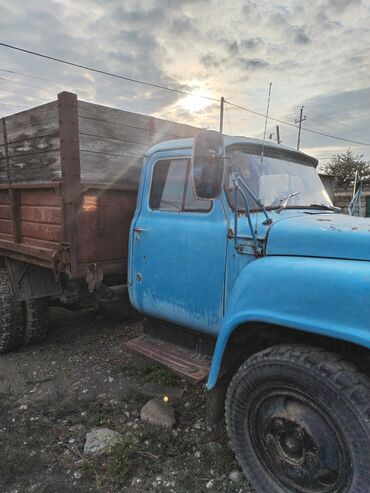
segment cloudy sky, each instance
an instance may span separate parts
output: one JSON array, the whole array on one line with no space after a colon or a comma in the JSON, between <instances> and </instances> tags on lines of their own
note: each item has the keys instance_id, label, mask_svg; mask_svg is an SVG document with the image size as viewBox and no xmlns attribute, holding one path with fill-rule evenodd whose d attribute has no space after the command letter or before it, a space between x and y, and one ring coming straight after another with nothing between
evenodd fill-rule
<instances>
[{"instance_id":1,"label":"cloudy sky","mask_svg":"<svg viewBox=\"0 0 370 493\"><path fill-rule=\"evenodd\" d=\"M303 131L302 148L323 160L351 146L357 153L370 157L370 137L370 0L321 0L304 2L293 0L228 0L115 0L0 0L0 42L6 43L126 76L191 92L194 97L146 87L60 64L0 47L0 117L55 99L57 93L66 90L77 92L82 99L120 108L211 128L218 128L219 104L198 97L203 95L213 98L224 96L225 100L265 114L269 83L272 82L270 116L292 123L298 116L301 105L307 118L303 127L360 142L353 144ZM224 129L226 133L262 137L265 119L226 104ZM281 124L280 130L283 143L296 146L297 129ZM275 122L269 120L267 135L275 139Z\"/></svg>"}]
</instances>

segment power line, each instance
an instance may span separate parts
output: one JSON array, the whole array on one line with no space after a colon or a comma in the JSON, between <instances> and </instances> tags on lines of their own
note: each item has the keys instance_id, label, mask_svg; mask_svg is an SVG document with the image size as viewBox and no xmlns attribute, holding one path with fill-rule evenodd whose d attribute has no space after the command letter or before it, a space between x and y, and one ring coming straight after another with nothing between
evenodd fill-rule
<instances>
[{"instance_id":1,"label":"power line","mask_svg":"<svg viewBox=\"0 0 370 493\"><path fill-rule=\"evenodd\" d=\"M26 106L19 105L5 102L1 102L0 100L0 105L12 106L13 107L26 108Z\"/></svg>"},{"instance_id":2,"label":"power line","mask_svg":"<svg viewBox=\"0 0 370 493\"><path fill-rule=\"evenodd\" d=\"M0 42L0 46L39 57L49 60L101 74L150 87L169 91L175 93L191 96L195 95L187 91L173 88L158 84L146 82L141 80L128 77L76 63L47 55L8 44ZM301 127L304 131L342 141L365 146L370 146L370 143L366 143L348 139L329 134L311 129L306 127ZM226 102L230 105L234 107L262 117L266 118L266 115L236 104L230 102ZM295 128L299 128L294 124L290 123L283 120L268 116L268 119ZM197 97L219 103L219 99L203 95L197 95Z\"/></svg>"},{"instance_id":3,"label":"power line","mask_svg":"<svg viewBox=\"0 0 370 493\"><path fill-rule=\"evenodd\" d=\"M314 134L315 134L351 143L358 144L364 146L370 146L370 143L366 143L352 140L341 137L336 136L304 127L301 129ZM237 108L259 116L266 118L266 115L262 113L254 111L242 106L226 101L226 103ZM279 123L290 126L294 128L298 129L298 126L289 122L269 116L268 118L273 121L279 122Z\"/></svg>"},{"instance_id":4,"label":"power line","mask_svg":"<svg viewBox=\"0 0 370 493\"><path fill-rule=\"evenodd\" d=\"M46 102L49 102L49 100L42 97L28 94L15 91L7 90L9 89L4 89L0 88L0 91L23 96L28 97L35 99L35 98L38 99L42 100Z\"/></svg>"},{"instance_id":5,"label":"power line","mask_svg":"<svg viewBox=\"0 0 370 493\"><path fill-rule=\"evenodd\" d=\"M5 78L0 76L0 81L11 82L11 83L25 86L44 91L48 90L44 87L37 86L30 84L28 84L24 82L14 80Z\"/></svg>"},{"instance_id":6,"label":"power line","mask_svg":"<svg viewBox=\"0 0 370 493\"><path fill-rule=\"evenodd\" d=\"M17 75L24 77L52 83L62 87L65 90L67 86L75 91L82 91L86 93L90 93L89 89L88 89L74 85L53 80L54 79L45 78L33 75L12 70L2 69L0 67L0 72L4 72ZM94 92L97 93L113 96L117 97L121 99L127 99L119 93L96 89L94 86ZM0 77L0 79L19 84L21 84L40 89L44 90L46 89L39 86L32 86L24 82L18 81L13 80L15 79L7 79L4 77Z\"/></svg>"},{"instance_id":7,"label":"power line","mask_svg":"<svg viewBox=\"0 0 370 493\"><path fill-rule=\"evenodd\" d=\"M36 56L61 63L93 72L139 84L155 88L169 91L180 94L193 96L195 95L187 91L182 90L164 86L159 84L151 83L117 74L99 69L98 69L73 62L54 57L29 50L24 49L15 46L0 42L0 46ZM219 99L214 98L202 95L197 95L197 97L217 102L219 102Z\"/></svg>"},{"instance_id":8,"label":"power line","mask_svg":"<svg viewBox=\"0 0 370 493\"><path fill-rule=\"evenodd\" d=\"M346 123L342 121L337 121L339 120L333 121L333 120L330 116L324 115L316 110L315 110L310 107L309 109L310 115L310 119L319 123L319 125L322 125L322 122L320 122L320 119L314 118L312 118L311 113L312 113L316 114L319 118L324 119L325 119L325 124L329 126L331 126L334 131L343 131L349 130L353 132L353 131L357 133L359 132L363 132L363 129L359 129L358 127L351 126Z\"/></svg>"}]
</instances>

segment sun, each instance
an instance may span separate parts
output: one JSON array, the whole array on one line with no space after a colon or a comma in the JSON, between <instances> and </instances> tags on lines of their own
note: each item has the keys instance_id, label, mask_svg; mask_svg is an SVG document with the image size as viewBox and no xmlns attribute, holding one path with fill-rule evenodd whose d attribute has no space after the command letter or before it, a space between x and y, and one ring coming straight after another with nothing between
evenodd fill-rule
<instances>
[{"instance_id":1,"label":"sun","mask_svg":"<svg viewBox=\"0 0 370 493\"><path fill-rule=\"evenodd\" d=\"M207 99L203 96L209 97L207 91L203 91L199 89L200 90L195 90L190 94L181 99L178 103L179 107L191 113L195 113L201 111L209 106L214 103L209 99Z\"/></svg>"}]
</instances>

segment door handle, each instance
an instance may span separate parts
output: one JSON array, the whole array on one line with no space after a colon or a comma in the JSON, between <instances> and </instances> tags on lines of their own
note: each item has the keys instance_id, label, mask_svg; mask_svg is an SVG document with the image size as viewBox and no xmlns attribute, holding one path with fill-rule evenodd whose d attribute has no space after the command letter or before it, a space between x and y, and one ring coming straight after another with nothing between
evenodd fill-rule
<instances>
[{"instance_id":1,"label":"door handle","mask_svg":"<svg viewBox=\"0 0 370 493\"><path fill-rule=\"evenodd\" d=\"M139 233L145 231L145 230L144 228L136 227L133 229L134 232Z\"/></svg>"}]
</instances>

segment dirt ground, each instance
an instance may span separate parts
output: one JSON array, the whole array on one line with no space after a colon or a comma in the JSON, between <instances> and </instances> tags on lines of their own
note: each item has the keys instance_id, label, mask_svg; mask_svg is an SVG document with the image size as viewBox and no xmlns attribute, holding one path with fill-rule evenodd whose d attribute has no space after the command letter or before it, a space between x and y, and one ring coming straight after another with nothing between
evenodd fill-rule
<instances>
[{"instance_id":1,"label":"dirt ground","mask_svg":"<svg viewBox=\"0 0 370 493\"><path fill-rule=\"evenodd\" d=\"M74 313L54 307L50 314L50 333L43 344L0 356L0 493L129 492L172 492L179 493L211 491L235 493L252 493L252 488L242 479L231 481L228 475L239 470L228 445L223 425L211 430L205 423L205 391L174 376L168 371L132 355L126 350L125 341L141 330L140 322L118 323L106 321L94 310ZM140 409L150 398L168 395L176 413L177 423L171 432L144 424L140 419ZM86 457L83 452L86 433L96 427L104 427L120 432L123 437L122 442L107 453L98 457Z\"/></svg>"}]
</instances>

